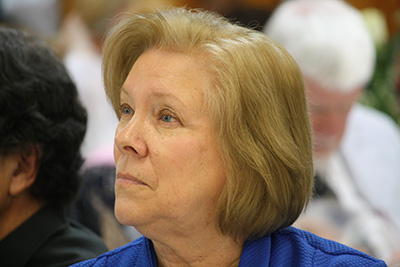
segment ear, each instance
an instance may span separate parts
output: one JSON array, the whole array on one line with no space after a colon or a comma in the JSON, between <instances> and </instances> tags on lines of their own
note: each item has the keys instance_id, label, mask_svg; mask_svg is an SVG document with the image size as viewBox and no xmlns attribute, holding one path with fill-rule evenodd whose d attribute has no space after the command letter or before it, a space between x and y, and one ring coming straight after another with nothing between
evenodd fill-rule
<instances>
[{"instance_id":1,"label":"ear","mask_svg":"<svg viewBox=\"0 0 400 267\"><path fill-rule=\"evenodd\" d=\"M38 170L39 154L39 150L37 146L31 145L28 149L19 151L14 155L16 162L15 167L13 171L12 176L9 187L9 191L10 195L15 196L23 192L29 188L33 184L36 179L37 174Z\"/></svg>"}]
</instances>

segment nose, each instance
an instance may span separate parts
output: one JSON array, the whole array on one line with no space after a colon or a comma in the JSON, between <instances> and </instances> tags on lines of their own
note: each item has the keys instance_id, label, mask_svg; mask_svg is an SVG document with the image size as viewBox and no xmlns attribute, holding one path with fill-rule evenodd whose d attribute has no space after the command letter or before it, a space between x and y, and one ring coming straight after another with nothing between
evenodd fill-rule
<instances>
[{"instance_id":1,"label":"nose","mask_svg":"<svg viewBox=\"0 0 400 267\"><path fill-rule=\"evenodd\" d=\"M126 155L136 156L140 158L146 157L148 153L148 148L147 143L145 137L145 123L134 116L133 116L129 122L125 124L120 123L118 124L115 136L115 145L119 152Z\"/></svg>"}]
</instances>

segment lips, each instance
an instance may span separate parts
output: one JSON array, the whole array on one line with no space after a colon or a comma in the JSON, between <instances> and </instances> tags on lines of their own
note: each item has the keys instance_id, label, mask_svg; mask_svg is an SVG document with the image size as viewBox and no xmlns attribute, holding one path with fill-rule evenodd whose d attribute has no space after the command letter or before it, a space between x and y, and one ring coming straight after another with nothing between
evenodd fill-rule
<instances>
[{"instance_id":1,"label":"lips","mask_svg":"<svg viewBox=\"0 0 400 267\"><path fill-rule=\"evenodd\" d=\"M116 179L116 183L122 184L133 185L144 185L148 186L148 185L139 179L133 176L128 174L118 173L117 174Z\"/></svg>"}]
</instances>

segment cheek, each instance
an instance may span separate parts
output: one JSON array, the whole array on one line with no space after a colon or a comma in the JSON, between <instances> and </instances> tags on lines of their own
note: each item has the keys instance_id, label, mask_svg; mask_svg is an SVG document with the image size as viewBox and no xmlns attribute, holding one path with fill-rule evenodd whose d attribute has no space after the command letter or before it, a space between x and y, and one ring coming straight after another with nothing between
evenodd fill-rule
<instances>
[{"instance_id":1,"label":"cheek","mask_svg":"<svg viewBox=\"0 0 400 267\"><path fill-rule=\"evenodd\" d=\"M203 187L208 187L221 186L218 184L223 184L225 175L221 157L216 150L216 144L208 139L198 140L198 139L185 142L181 140L162 150L166 153L160 153L158 159L164 161L162 165L164 166L162 172L170 179L164 179L173 185L178 187L188 185L191 192Z\"/></svg>"},{"instance_id":2,"label":"cheek","mask_svg":"<svg viewBox=\"0 0 400 267\"><path fill-rule=\"evenodd\" d=\"M219 154L216 150L216 145L212 142L208 142L200 145L194 150L186 149L186 154L182 157L182 161L185 161L182 166L186 170L182 172L190 174L186 179L192 179L193 189L195 191L199 189L204 190L205 194L211 197L216 197L212 195L219 195L222 188L225 183L225 173L223 164L221 158Z\"/></svg>"},{"instance_id":3,"label":"cheek","mask_svg":"<svg viewBox=\"0 0 400 267\"><path fill-rule=\"evenodd\" d=\"M340 121L337 126L337 137L339 141L341 140L344 134L346 126L346 122L347 122L346 118L342 118L344 119Z\"/></svg>"},{"instance_id":4,"label":"cheek","mask_svg":"<svg viewBox=\"0 0 400 267\"><path fill-rule=\"evenodd\" d=\"M3 214L9 207L13 198L9 193L8 188L9 190L10 185L6 179L7 177L4 176L0 178L4 180L2 182L0 185L0 218ZM8 174L3 172L3 174L7 175Z\"/></svg>"},{"instance_id":5,"label":"cheek","mask_svg":"<svg viewBox=\"0 0 400 267\"><path fill-rule=\"evenodd\" d=\"M202 145L197 142L185 142L187 143L182 142L182 143L177 144L171 148L171 162L170 167L174 167L175 169L183 174L204 171L205 171L211 166L207 166L207 163L210 159L210 155L204 147L204 145Z\"/></svg>"},{"instance_id":6,"label":"cheek","mask_svg":"<svg viewBox=\"0 0 400 267\"><path fill-rule=\"evenodd\" d=\"M113 148L114 158L115 163L116 165L118 161L121 156L121 154L119 150L115 144L114 145L114 150Z\"/></svg>"},{"instance_id":7,"label":"cheek","mask_svg":"<svg viewBox=\"0 0 400 267\"><path fill-rule=\"evenodd\" d=\"M319 132L324 126L324 119L322 115L314 114L312 113L310 116L310 121L312 126L312 130L316 132Z\"/></svg>"}]
</instances>

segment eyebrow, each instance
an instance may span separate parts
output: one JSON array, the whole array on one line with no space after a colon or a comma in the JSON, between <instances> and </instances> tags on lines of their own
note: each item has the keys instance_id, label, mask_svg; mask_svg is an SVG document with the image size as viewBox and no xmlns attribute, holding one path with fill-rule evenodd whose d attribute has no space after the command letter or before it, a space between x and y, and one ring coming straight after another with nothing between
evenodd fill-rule
<instances>
[{"instance_id":1,"label":"eyebrow","mask_svg":"<svg viewBox=\"0 0 400 267\"><path fill-rule=\"evenodd\" d=\"M155 90L157 91L153 91L153 94L152 92L151 97L158 98L168 98L172 99L172 101L177 103L177 104L181 106L185 109L188 109L188 104L183 100L167 92L161 91Z\"/></svg>"},{"instance_id":2,"label":"eyebrow","mask_svg":"<svg viewBox=\"0 0 400 267\"><path fill-rule=\"evenodd\" d=\"M185 108L188 108L187 103L169 93L167 93L162 90L157 90L157 87L155 91L154 90L151 96L154 97L171 97ZM122 85L121 90L121 92L123 92L127 95L131 97L132 97L124 87Z\"/></svg>"}]
</instances>

